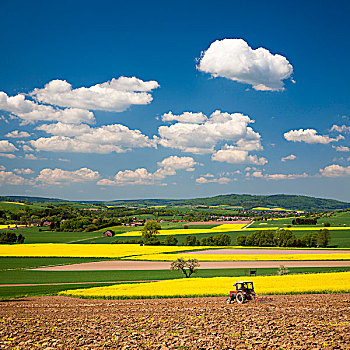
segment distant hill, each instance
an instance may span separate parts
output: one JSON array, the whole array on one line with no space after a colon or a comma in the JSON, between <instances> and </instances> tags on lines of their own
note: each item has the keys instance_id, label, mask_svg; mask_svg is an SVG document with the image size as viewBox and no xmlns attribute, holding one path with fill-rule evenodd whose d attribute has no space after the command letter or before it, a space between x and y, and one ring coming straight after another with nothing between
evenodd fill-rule
<instances>
[{"instance_id":1,"label":"distant hill","mask_svg":"<svg viewBox=\"0 0 350 350\"><path fill-rule=\"evenodd\" d=\"M24 201L36 203L44 203L59 202L63 202L63 200L54 198L37 197L25 196L16 196L10 195L8 196L0 196L0 201Z\"/></svg>"},{"instance_id":2,"label":"distant hill","mask_svg":"<svg viewBox=\"0 0 350 350\"><path fill-rule=\"evenodd\" d=\"M172 205L197 205L214 206L218 205L241 206L248 210L258 206L269 207L281 207L286 209L311 211L326 210L345 209L350 208L350 203L343 202L335 200L298 195L286 195L282 194L272 195L253 195L245 194L241 195L235 194L231 194L227 195L220 195L212 197L190 199L182 200L160 199L134 200L124 200L110 202L116 205L140 206Z\"/></svg>"},{"instance_id":3,"label":"distant hill","mask_svg":"<svg viewBox=\"0 0 350 350\"><path fill-rule=\"evenodd\" d=\"M221 195L213 197L184 200L184 203L194 205L206 205L210 206L215 205L221 205L242 206L246 209L250 209L258 206L269 207L281 207L286 209L311 211L316 210L329 210L350 208L350 203L341 202L336 200L311 197L299 195L286 195L282 194L272 195L251 195L245 194L241 195L233 194L228 195Z\"/></svg>"},{"instance_id":4,"label":"distant hill","mask_svg":"<svg viewBox=\"0 0 350 350\"><path fill-rule=\"evenodd\" d=\"M70 201L54 198L50 198L23 196L1 196L0 201L26 201L34 203L63 203L67 204L86 203L105 203L118 206L135 206L137 207L171 205L189 205L194 206L198 205L213 206L222 205L237 206L241 206L247 209L251 209L255 207L281 207L286 209L310 211L328 210L345 209L350 208L350 203L335 200L298 195L283 195L285 194L269 195L230 194L228 195L220 195L212 197L179 200L169 199L150 199L130 200L100 201Z\"/></svg>"}]
</instances>

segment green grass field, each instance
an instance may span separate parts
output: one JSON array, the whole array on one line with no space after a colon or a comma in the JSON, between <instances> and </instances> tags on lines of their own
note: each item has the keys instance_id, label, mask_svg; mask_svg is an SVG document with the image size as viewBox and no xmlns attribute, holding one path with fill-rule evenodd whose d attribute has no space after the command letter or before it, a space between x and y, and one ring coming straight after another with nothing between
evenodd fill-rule
<instances>
[{"instance_id":1,"label":"green grass field","mask_svg":"<svg viewBox=\"0 0 350 350\"><path fill-rule=\"evenodd\" d=\"M66 258L60 257L62 258L52 257L39 257L41 258L33 257L0 257L0 271L9 270L28 269L41 267L46 266L54 266L71 264L82 263L105 260L106 259L94 258Z\"/></svg>"},{"instance_id":2,"label":"green grass field","mask_svg":"<svg viewBox=\"0 0 350 350\"><path fill-rule=\"evenodd\" d=\"M151 271L77 271L63 272L33 271L20 271L0 271L0 284L33 284L56 283L78 283L76 284L25 286L16 286L0 287L0 299L8 299L29 296L54 295L60 291L68 289L87 288L94 286L101 286L106 285L98 282L137 281L158 280L175 279L184 277L182 273L178 271L161 270ZM203 270L199 269L197 273L190 278L203 277L220 277L243 276L247 275L247 279L249 279L249 269L211 269ZM350 271L349 268L336 268L289 268L290 273L305 273ZM257 275L277 275L277 268L263 268L257 270ZM80 284L83 282L91 282L91 284ZM235 282L234 277L232 283Z\"/></svg>"}]
</instances>

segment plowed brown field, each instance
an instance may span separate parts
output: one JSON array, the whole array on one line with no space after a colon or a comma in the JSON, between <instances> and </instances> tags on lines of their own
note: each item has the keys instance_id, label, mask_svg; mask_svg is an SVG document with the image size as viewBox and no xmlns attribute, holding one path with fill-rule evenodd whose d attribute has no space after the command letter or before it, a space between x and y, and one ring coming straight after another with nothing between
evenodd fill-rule
<instances>
[{"instance_id":1,"label":"plowed brown field","mask_svg":"<svg viewBox=\"0 0 350 350\"><path fill-rule=\"evenodd\" d=\"M62 297L50 297L30 298L23 300L0 302L0 349L195 349L350 349L350 294L334 294L332 295L307 295L273 296L271 301L265 303L233 304L227 305L224 298L207 298L109 301L105 300L84 300Z\"/></svg>"}]
</instances>

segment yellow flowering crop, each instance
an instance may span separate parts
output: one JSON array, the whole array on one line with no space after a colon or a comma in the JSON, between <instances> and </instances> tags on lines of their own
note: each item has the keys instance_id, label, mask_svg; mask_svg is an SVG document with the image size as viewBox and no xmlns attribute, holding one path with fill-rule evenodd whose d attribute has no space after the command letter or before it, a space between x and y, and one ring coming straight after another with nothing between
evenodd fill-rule
<instances>
[{"instance_id":1,"label":"yellow flowering crop","mask_svg":"<svg viewBox=\"0 0 350 350\"><path fill-rule=\"evenodd\" d=\"M19 227L17 228L24 227L26 226L24 225L20 225L10 224L6 225L3 224L1 225L0 226L1 231L3 229L12 228Z\"/></svg>"},{"instance_id":2,"label":"yellow flowering crop","mask_svg":"<svg viewBox=\"0 0 350 350\"><path fill-rule=\"evenodd\" d=\"M226 296L233 289L233 285L236 281L245 280L252 280L257 294L279 294L324 293L350 292L350 272L342 272L338 273L329 273L271 276L243 277L224 277L180 279L146 283L124 284L83 289L68 290L58 293L61 295L90 298L124 299L147 298L188 297L211 296Z\"/></svg>"},{"instance_id":3,"label":"yellow flowering crop","mask_svg":"<svg viewBox=\"0 0 350 350\"><path fill-rule=\"evenodd\" d=\"M312 261L335 260L350 260L350 253L344 253L304 254L214 254L187 254L185 253L180 255L178 254L164 254L161 253L157 254L150 254L134 256L127 259L138 260L144 260L173 261L180 257L187 259L196 259L199 261Z\"/></svg>"},{"instance_id":4,"label":"yellow flowering crop","mask_svg":"<svg viewBox=\"0 0 350 350\"><path fill-rule=\"evenodd\" d=\"M146 254L150 256L154 254L169 252L173 252L194 250L204 248L202 247L187 247L165 246L142 246L134 244L55 244L50 243L46 244L33 244L11 245L0 245L0 256L47 257L96 257L119 258L130 256Z\"/></svg>"},{"instance_id":5,"label":"yellow flowering crop","mask_svg":"<svg viewBox=\"0 0 350 350\"><path fill-rule=\"evenodd\" d=\"M182 235L201 234L205 233L212 234L222 233L225 232L240 231L247 225L243 224L224 224L212 228L210 229L203 228L199 229L175 229L163 230L159 230L159 235ZM124 236L142 236L142 231L140 230L141 231L136 231L128 232L120 234L117 234L117 237Z\"/></svg>"},{"instance_id":6,"label":"yellow flowering crop","mask_svg":"<svg viewBox=\"0 0 350 350\"><path fill-rule=\"evenodd\" d=\"M25 206L27 204L23 203L15 202L7 201L4 201L0 202L1 203L3 203L12 204Z\"/></svg>"}]
</instances>

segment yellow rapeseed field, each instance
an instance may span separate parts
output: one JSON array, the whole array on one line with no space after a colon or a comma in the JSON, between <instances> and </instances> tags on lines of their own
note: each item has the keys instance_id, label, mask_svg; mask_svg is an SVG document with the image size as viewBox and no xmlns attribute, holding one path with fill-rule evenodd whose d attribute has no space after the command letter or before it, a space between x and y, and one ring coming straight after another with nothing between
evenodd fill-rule
<instances>
[{"instance_id":1,"label":"yellow rapeseed field","mask_svg":"<svg viewBox=\"0 0 350 350\"><path fill-rule=\"evenodd\" d=\"M130 256L146 254L150 256L153 254L201 249L203 247L187 247L165 246L142 246L134 244L55 244L49 243L47 244L33 244L11 245L0 245L0 256L34 257L101 257L120 258Z\"/></svg>"},{"instance_id":2,"label":"yellow rapeseed field","mask_svg":"<svg viewBox=\"0 0 350 350\"><path fill-rule=\"evenodd\" d=\"M25 225L20 225L10 224L6 225L8 224L4 225L2 225L4 224L0 225L0 230L5 229L19 227L25 227Z\"/></svg>"},{"instance_id":3,"label":"yellow rapeseed field","mask_svg":"<svg viewBox=\"0 0 350 350\"><path fill-rule=\"evenodd\" d=\"M187 259L196 259L199 261L311 261L334 260L350 260L350 252L348 253L344 253L304 254L233 254L196 254L164 254L160 253L158 254L148 254L135 256L129 258L133 260L169 261L173 261L180 257Z\"/></svg>"},{"instance_id":4,"label":"yellow rapeseed field","mask_svg":"<svg viewBox=\"0 0 350 350\"><path fill-rule=\"evenodd\" d=\"M226 296L233 289L233 285L236 281L247 280L247 277L215 277L213 278L200 278L180 279L146 283L122 284L104 287L99 287L84 289L67 290L59 293L61 295L66 295L75 297L117 299L154 298L185 297L214 296ZM259 294L279 294L314 293L329 293L350 292L350 272L342 272L338 273L328 273L272 276L265 276L249 277L248 279L253 281L256 293Z\"/></svg>"},{"instance_id":5,"label":"yellow rapeseed field","mask_svg":"<svg viewBox=\"0 0 350 350\"><path fill-rule=\"evenodd\" d=\"M247 231L253 231L270 230L275 231L279 229L279 227L268 227L250 228L252 227L244 228L246 224L224 224L208 229L204 228L198 229L177 229L159 230L159 235L181 235L204 234L215 234L229 232L239 232L243 233ZM324 227L322 226L318 227L297 227L283 228L291 231L318 231ZM135 236L139 237L142 236L142 231L142 230L123 233L115 235L118 237L129 236ZM327 227L328 230L350 230L350 227Z\"/></svg>"},{"instance_id":6,"label":"yellow rapeseed field","mask_svg":"<svg viewBox=\"0 0 350 350\"><path fill-rule=\"evenodd\" d=\"M212 228L210 229L203 228L199 229L179 229L159 230L158 236L159 235L182 235L201 234L205 233L214 234L221 233L225 232L240 231L247 225L243 224L224 224ZM116 235L117 237L124 236L142 236L142 231L140 230L141 231L136 231L128 232Z\"/></svg>"}]
</instances>

